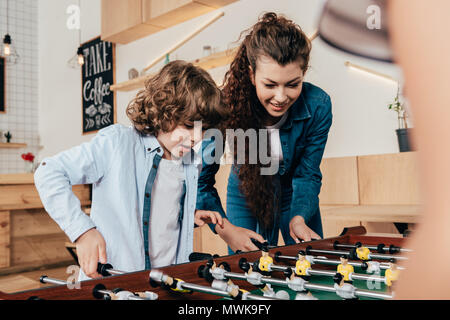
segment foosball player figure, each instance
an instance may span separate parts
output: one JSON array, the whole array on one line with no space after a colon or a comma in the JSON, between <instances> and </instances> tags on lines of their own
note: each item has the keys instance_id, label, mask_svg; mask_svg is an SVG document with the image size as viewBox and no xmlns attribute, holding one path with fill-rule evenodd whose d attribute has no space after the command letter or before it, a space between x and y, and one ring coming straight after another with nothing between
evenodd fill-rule
<instances>
[{"instance_id":1,"label":"foosball player figure","mask_svg":"<svg viewBox=\"0 0 450 320\"><path fill-rule=\"evenodd\" d=\"M389 291L391 292L393 291L393 287L395 283L398 279L399 274L399 270L397 267L396 260L393 258L389 260L389 267L385 272L385 283L388 287Z\"/></svg>"},{"instance_id":2,"label":"foosball player figure","mask_svg":"<svg viewBox=\"0 0 450 320\"><path fill-rule=\"evenodd\" d=\"M180 279L173 278L165 274L158 270L152 270L150 273L150 284L153 286L157 286L157 283L154 282L157 281L161 283L161 287L172 290L172 291L184 293L192 293L192 291L190 290L183 289L181 285L184 281Z\"/></svg>"},{"instance_id":3,"label":"foosball player figure","mask_svg":"<svg viewBox=\"0 0 450 320\"><path fill-rule=\"evenodd\" d=\"M359 242L357 242L356 245L356 254L359 260L366 261L370 259L370 252L369 248L362 246L363 245Z\"/></svg>"},{"instance_id":4,"label":"foosball player figure","mask_svg":"<svg viewBox=\"0 0 450 320\"><path fill-rule=\"evenodd\" d=\"M355 294L356 289L353 285L349 283L344 280L344 276L340 273L338 272L334 275L333 279L334 283L334 287L336 291L336 294L342 298L348 300L358 300L358 298Z\"/></svg>"},{"instance_id":5,"label":"foosball player figure","mask_svg":"<svg viewBox=\"0 0 450 320\"><path fill-rule=\"evenodd\" d=\"M303 286L309 281L306 280L302 277L297 275L291 268L288 268L283 272L286 277L286 282L289 288L294 291L298 292L302 292L302 299L297 299L296 297L296 300L315 300L316 298L312 296L311 292Z\"/></svg>"},{"instance_id":6,"label":"foosball player figure","mask_svg":"<svg viewBox=\"0 0 450 320\"><path fill-rule=\"evenodd\" d=\"M300 277L306 281L309 281L310 277L311 276L307 273L311 268L311 264L306 258L306 254L304 250L300 250L298 253L298 258L295 267L295 274Z\"/></svg>"},{"instance_id":7,"label":"foosball player figure","mask_svg":"<svg viewBox=\"0 0 450 320\"><path fill-rule=\"evenodd\" d=\"M261 281L262 277L262 274L253 270L253 266L244 259L246 258L242 258L239 262L239 265L241 269L245 272L246 278L247 281L258 288L262 291L264 296L271 297L275 296L275 293L270 284L266 284Z\"/></svg>"},{"instance_id":8,"label":"foosball player figure","mask_svg":"<svg viewBox=\"0 0 450 320\"><path fill-rule=\"evenodd\" d=\"M219 290L227 292L230 296L232 298L235 300L246 300L245 295L249 293L248 291L241 289L230 280L226 281L214 279L212 283L211 287L216 289Z\"/></svg>"},{"instance_id":9,"label":"foosball player figure","mask_svg":"<svg viewBox=\"0 0 450 320\"><path fill-rule=\"evenodd\" d=\"M271 268L270 268L273 263L273 258L269 256L269 252L268 247L265 243L262 247L261 253L262 255L259 260L258 264L258 268L262 275L267 276L271 276Z\"/></svg>"},{"instance_id":10,"label":"foosball player figure","mask_svg":"<svg viewBox=\"0 0 450 320\"><path fill-rule=\"evenodd\" d=\"M225 262L220 263L218 267L214 261L211 257L207 262L205 266L200 266L198 272L199 276L203 278L207 281L211 283L211 287L222 291L226 291L233 299L238 300L245 300L244 295L249 292L241 289L225 276L225 272L231 271L229 265Z\"/></svg>"},{"instance_id":11,"label":"foosball player figure","mask_svg":"<svg viewBox=\"0 0 450 320\"><path fill-rule=\"evenodd\" d=\"M208 282L212 282L214 279L221 280L229 280L227 279L229 278L225 277L225 273L231 271L231 269L229 265L225 262L220 263L218 267L215 262L211 257L206 263L206 267L202 269L203 271L202 277L206 279Z\"/></svg>"},{"instance_id":12,"label":"foosball player figure","mask_svg":"<svg viewBox=\"0 0 450 320\"><path fill-rule=\"evenodd\" d=\"M346 255L342 255L340 258L341 263L339 264L337 268L337 272L341 274L343 276L343 280L347 283L352 283L351 276L351 275L354 271L354 270L353 266L348 263L348 258Z\"/></svg>"}]
</instances>

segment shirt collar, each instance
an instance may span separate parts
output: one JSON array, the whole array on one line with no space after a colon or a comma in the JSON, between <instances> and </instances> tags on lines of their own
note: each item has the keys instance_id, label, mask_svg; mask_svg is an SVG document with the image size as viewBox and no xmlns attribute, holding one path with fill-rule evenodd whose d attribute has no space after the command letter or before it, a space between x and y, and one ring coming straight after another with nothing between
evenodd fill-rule
<instances>
[{"instance_id":1,"label":"shirt collar","mask_svg":"<svg viewBox=\"0 0 450 320\"><path fill-rule=\"evenodd\" d=\"M282 127L284 129L288 129L292 127L292 122L293 120L298 121L307 119L311 117L310 108L302 93L297 100L293 104L288 112L290 112L290 115L287 120Z\"/></svg>"},{"instance_id":2,"label":"shirt collar","mask_svg":"<svg viewBox=\"0 0 450 320\"><path fill-rule=\"evenodd\" d=\"M153 135L144 135L143 137L146 154L150 154L154 152L155 152L162 158L164 153L163 149L156 137ZM200 163L201 165L201 158L199 152L197 152L193 147L190 152L182 157L182 160L183 164L195 164Z\"/></svg>"},{"instance_id":3,"label":"shirt collar","mask_svg":"<svg viewBox=\"0 0 450 320\"><path fill-rule=\"evenodd\" d=\"M155 152L160 156L162 157L163 155L163 149L160 144L156 137L153 135L144 135L143 137L145 149L147 154L149 154Z\"/></svg>"}]
</instances>

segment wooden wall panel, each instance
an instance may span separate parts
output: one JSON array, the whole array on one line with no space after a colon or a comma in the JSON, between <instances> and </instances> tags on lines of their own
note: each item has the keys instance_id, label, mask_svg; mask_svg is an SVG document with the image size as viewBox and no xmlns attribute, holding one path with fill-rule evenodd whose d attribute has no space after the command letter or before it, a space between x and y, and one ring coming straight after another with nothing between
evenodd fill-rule
<instances>
[{"instance_id":1,"label":"wooden wall panel","mask_svg":"<svg viewBox=\"0 0 450 320\"><path fill-rule=\"evenodd\" d=\"M322 188L319 196L320 204L327 205L355 205L359 204L358 168L357 165L357 157L344 157L340 158L329 158L323 159L320 167L322 174Z\"/></svg>"},{"instance_id":2,"label":"wooden wall panel","mask_svg":"<svg viewBox=\"0 0 450 320\"><path fill-rule=\"evenodd\" d=\"M10 211L0 211L0 268L9 267L10 265Z\"/></svg>"},{"instance_id":3,"label":"wooden wall panel","mask_svg":"<svg viewBox=\"0 0 450 320\"><path fill-rule=\"evenodd\" d=\"M416 153L412 152L405 152L401 153L364 156L358 156L359 183L360 191L360 205L418 205L422 203L420 192L420 185L418 175L418 169Z\"/></svg>"},{"instance_id":4,"label":"wooden wall panel","mask_svg":"<svg viewBox=\"0 0 450 320\"><path fill-rule=\"evenodd\" d=\"M42 235L49 234L55 234L62 233L62 231L57 224L48 214L45 210L41 209L30 209L28 210L18 210L13 212L15 213L11 215L11 237L14 238L21 237Z\"/></svg>"},{"instance_id":5,"label":"wooden wall panel","mask_svg":"<svg viewBox=\"0 0 450 320\"><path fill-rule=\"evenodd\" d=\"M66 235L62 233L57 234L53 234L33 236L13 238L11 242L11 265L26 265L30 264L37 265L42 265L55 263L63 261L71 261L73 259L65 248L65 242L69 240Z\"/></svg>"},{"instance_id":6,"label":"wooden wall panel","mask_svg":"<svg viewBox=\"0 0 450 320\"><path fill-rule=\"evenodd\" d=\"M34 184L18 184L16 185L0 185L0 210L10 210L34 208L42 208L43 206L38 193ZM79 198L82 205L90 204L90 193L88 185L77 185L72 188L75 195Z\"/></svg>"}]
</instances>

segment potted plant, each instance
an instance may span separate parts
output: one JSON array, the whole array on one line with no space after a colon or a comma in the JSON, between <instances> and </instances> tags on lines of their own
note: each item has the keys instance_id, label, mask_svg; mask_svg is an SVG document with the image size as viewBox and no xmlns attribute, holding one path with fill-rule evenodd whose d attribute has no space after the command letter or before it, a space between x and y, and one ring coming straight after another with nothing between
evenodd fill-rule
<instances>
[{"instance_id":1,"label":"potted plant","mask_svg":"<svg viewBox=\"0 0 450 320\"><path fill-rule=\"evenodd\" d=\"M398 124L398 129L396 130L399 147L399 152L407 152L412 150L408 135L408 131L409 131L407 119L408 115L403 102L400 101L399 94L399 87L398 85L397 93L396 97L392 103L388 105L388 109L397 112Z\"/></svg>"}]
</instances>

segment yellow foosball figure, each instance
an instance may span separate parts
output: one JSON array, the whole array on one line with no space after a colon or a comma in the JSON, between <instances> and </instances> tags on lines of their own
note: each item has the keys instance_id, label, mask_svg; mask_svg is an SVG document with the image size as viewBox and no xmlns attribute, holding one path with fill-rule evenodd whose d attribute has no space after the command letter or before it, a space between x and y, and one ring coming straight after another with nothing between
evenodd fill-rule
<instances>
[{"instance_id":1,"label":"yellow foosball figure","mask_svg":"<svg viewBox=\"0 0 450 320\"><path fill-rule=\"evenodd\" d=\"M346 255L342 255L340 258L341 264L338 265L337 270L338 273L342 274L343 278L344 281L348 283L352 283L351 279L351 275L354 271L354 269L352 265L348 264L348 258Z\"/></svg>"},{"instance_id":2,"label":"yellow foosball figure","mask_svg":"<svg viewBox=\"0 0 450 320\"><path fill-rule=\"evenodd\" d=\"M262 251L262 255L259 260L258 266L259 272L260 270L262 274L266 276L270 276L271 275L271 271L270 267L273 263L273 258L269 256L269 254L267 246L263 246Z\"/></svg>"},{"instance_id":3,"label":"yellow foosball figure","mask_svg":"<svg viewBox=\"0 0 450 320\"><path fill-rule=\"evenodd\" d=\"M396 260L393 258L389 260L389 267L385 272L385 283L389 288L392 292L392 288L396 280L397 281L398 280L399 272L399 271L396 264Z\"/></svg>"},{"instance_id":4,"label":"yellow foosball figure","mask_svg":"<svg viewBox=\"0 0 450 320\"><path fill-rule=\"evenodd\" d=\"M370 259L370 250L366 247L362 246L362 245L359 241L356 245L356 254L359 259L365 261Z\"/></svg>"},{"instance_id":5,"label":"yellow foosball figure","mask_svg":"<svg viewBox=\"0 0 450 320\"><path fill-rule=\"evenodd\" d=\"M306 256L305 251L301 250L298 253L298 258L295 267L295 274L307 280L309 277L308 271L311 267L311 263L307 260L305 256Z\"/></svg>"}]
</instances>

